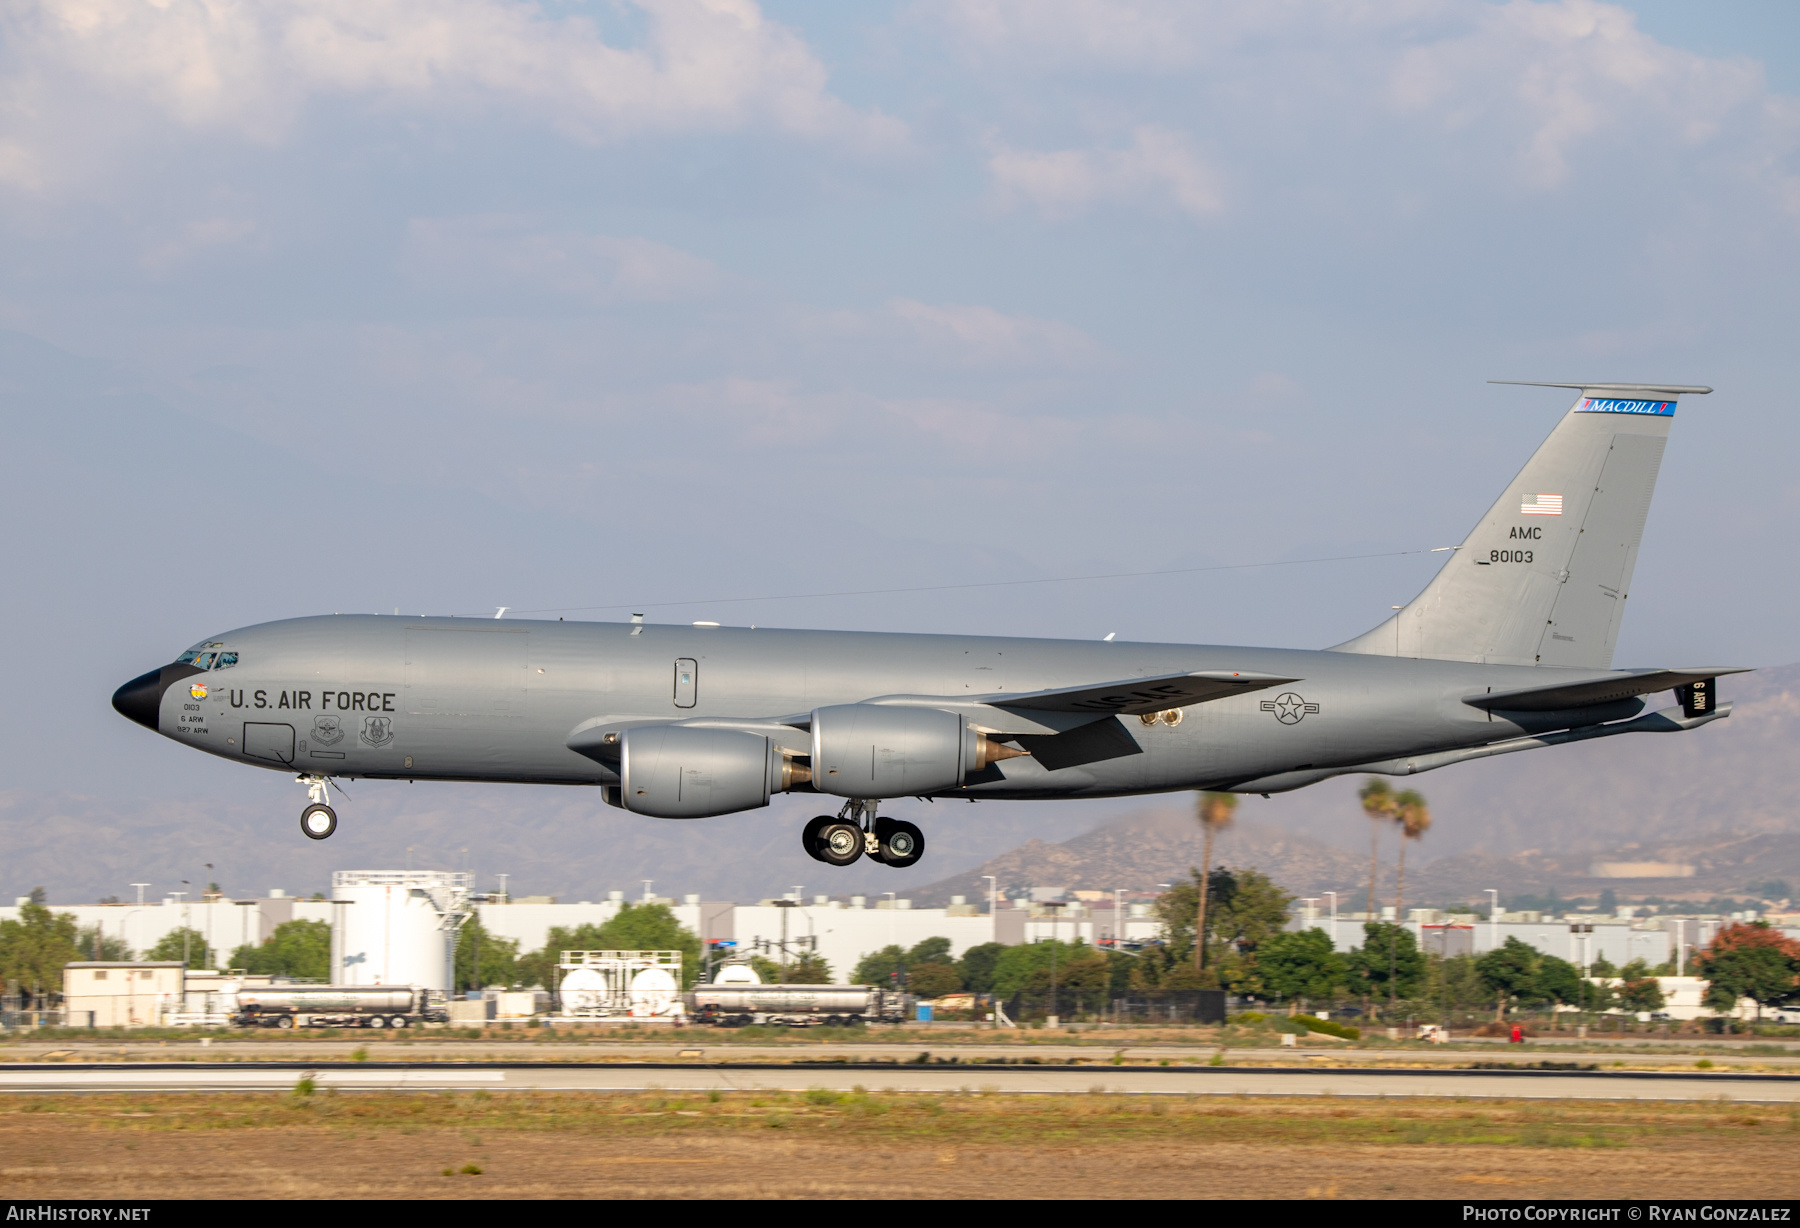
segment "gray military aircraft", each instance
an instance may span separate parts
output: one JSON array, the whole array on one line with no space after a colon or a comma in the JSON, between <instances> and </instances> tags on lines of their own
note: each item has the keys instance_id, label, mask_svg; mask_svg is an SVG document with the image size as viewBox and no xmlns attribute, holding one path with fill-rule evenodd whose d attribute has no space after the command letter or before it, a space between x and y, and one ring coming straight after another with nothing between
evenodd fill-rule
<instances>
[{"instance_id":1,"label":"gray military aircraft","mask_svg":"<svg viewBox=\"0 0 1800 1228\"><path fill-rule=\"evenodd\" d=\"M866 855L895 868L916 864L926 845L918 825L876 812L891 799L1081 798L1199 789L1274 794L1347 773L1408 775L1495 755L1629 733L1687 731L1729 714L1714 696L1717 677L1742 670L1713 667L1612 669L1612 657L1657 473L1678 399L1709 388L1615 384L1549 384L1578 391L1575 405L1421 594L1378 627L1326 651L664 625L376 616L309 617L257 625L210 638L115 692L118 712L176 741L233 761L297 774L312 796L300 819L305 836L324 840L337 828L327 785L334 777L598 785L606 802L639 815L688 820L765 807L774 793L817 793L842 804L804 825L803 846L818 861L845 866ZM1678 704L1647 714L1645 696L1673 690Z\"/></svg>"}]
</instances>

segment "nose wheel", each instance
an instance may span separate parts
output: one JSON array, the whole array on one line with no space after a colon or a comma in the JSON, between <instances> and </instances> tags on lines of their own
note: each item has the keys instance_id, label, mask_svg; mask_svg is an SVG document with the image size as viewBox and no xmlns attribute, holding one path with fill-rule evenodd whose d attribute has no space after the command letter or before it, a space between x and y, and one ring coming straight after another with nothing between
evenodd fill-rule
<instances>
[{"instance_id":1,"label":"nose wheel","mask_svg":"<svg viewBox=\"0 0 1800 1228\"><path fill-rule=\"evenodd\" d=\"M923 855L925 842L921 829L909 822L876 817L877 802L857 800L847 803L838 816L822 815L809 820L802 832L802 844L808 855L825 864L847 867L865 854L873 860L897 868L905 868L917 863Z\"/></svg>"},{"instance_id":2,"label":"nose wheel","mask_svg":"<svg viewBox=\"0 0 1800 1228\"><path fill-rule=\"evenodd\" d=\"M303 809L300 819L300 827L305 836L314 840L328 839L337 829L338 819L330 804L326 777L314 775L300 775L296 780L308 785L311 803Z\"/></svg>"}]
</instances>

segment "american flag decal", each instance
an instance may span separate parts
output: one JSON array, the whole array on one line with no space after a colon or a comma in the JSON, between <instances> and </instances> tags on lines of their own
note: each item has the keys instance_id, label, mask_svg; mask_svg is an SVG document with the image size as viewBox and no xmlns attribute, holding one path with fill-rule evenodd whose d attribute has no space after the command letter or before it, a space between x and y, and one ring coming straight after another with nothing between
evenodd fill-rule
<instances>
[{"instance_id":1,"label":"american flag decal","mask_svg":"<svg viewBox=\"0 0 1800 1228\"><path fill-rule=\"evenodd\" d=\"M1563 495L1556 493L1538 493L1535 502L1522 503L1520 509L1521 515L1550 515L1559 516L1563 514Z\"/></svg>"}]
</instances>

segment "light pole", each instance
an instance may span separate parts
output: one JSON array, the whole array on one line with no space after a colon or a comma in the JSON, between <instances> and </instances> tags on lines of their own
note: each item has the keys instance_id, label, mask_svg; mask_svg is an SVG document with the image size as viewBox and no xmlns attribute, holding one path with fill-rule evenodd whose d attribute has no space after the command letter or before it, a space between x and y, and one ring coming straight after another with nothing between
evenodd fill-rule
<instances>
[{"instance_id":1,"label":"light pole","mask_svg":"<svg viewBox=\"0 0 1800 1228\"><path fill-rule=\"evenodd\" d=\"M1486 894L1490 895L1490 943L1491 949L1498 949L1499 945L1498 928L1498 916L1497 889L1484 889Z\"/></svg>"},{"instance_id":2,"label":"light pole","mask_svg":"<svg viewBox=\"0 0 1800 1228\"><path fill-rule=\"evenodd\" d=\"M137 905L141 907L144 903L144 890L151 884L147 883L133 883L128 885L130 885L137 889Z\"/></svg>"},{"instance_id":3,"label":"light pole","mask_svg":"<svg viewBox=\"0 0 1800 1228\"><path fill-rule=\"evenodd\" d=\"M781 921L780 962L782 984L788 982L787 962L788 958L788 921L789 911L798 905L798 900L781 899L773 902L780 912Z\"/></svg>"},{"instance_id":4,"label":"light pole","mask_svg":"<svg viewBox=\"0 0 1800 1228\"><path fill-rule=\"evenodd\" d=\"M1046 901L1044 907L1050 911L1052 922L1051 947L1051 990L1050 1009L1047 1014L1053 1027L1059 1022L1058 1003L1057 960L1058 921L1063 904L1061 901Z\"/></svg>"}]
</instances>

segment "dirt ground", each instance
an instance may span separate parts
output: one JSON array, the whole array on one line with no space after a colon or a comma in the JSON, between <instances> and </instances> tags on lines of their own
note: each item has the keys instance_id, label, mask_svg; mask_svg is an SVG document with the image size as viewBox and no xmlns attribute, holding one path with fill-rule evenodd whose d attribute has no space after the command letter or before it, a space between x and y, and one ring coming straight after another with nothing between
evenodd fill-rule
<instances>
[{"instance_id":1,"label":"dirt ground","mask_svg":"<svg viewBox=\"0 0 1800 1228\"><path fill-rule=\"evenodd\" d=\"M1800 1115L1783 1108L1555 1102L1208 1100L1093 1095L1064 1097L841 1095L608 1096L478 1092L454 1094L0 1096L0 1198L480 1198L484 1197L971 1198L1367 1197L1498 1198L1800 1197L1800 1173L1769 1160L1800 1135Z\"/></svg>"}]
</instances>

